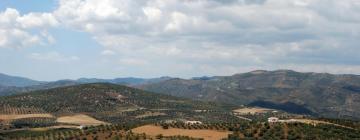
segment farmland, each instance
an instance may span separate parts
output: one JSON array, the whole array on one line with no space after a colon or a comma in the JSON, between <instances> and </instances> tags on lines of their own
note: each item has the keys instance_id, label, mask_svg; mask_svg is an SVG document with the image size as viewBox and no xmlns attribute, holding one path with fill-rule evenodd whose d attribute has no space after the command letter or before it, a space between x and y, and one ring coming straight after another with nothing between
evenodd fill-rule
<instances>
[{"instance_id":1,"label":"farmland","mask_svg":"<svg viewBox=\"0 0 360 140\"><path fill-rule=\"evenodd\" d=\"M175 128L163 129L163 128L159 126L150 125L146 125L144 126L138 127L131 130L135 133L139 133L140 134L144 133L151 136L155 138L155 137L160 135L167 136L176 136L180 135L181 136L187 136L197 138L201 138L205 140L217 140L225 138L232 132L228 131L223 131L213 130L209 130L183 129Z\"/></svg>"},{"instance_id":2,"label":"farmland","mask_svg":"<svg viewBox=\"0 0 360 140\"><path fill-rule=\"evenodd\" d=\"M58 117L56 121L60 123L69 124L73 124L83 126L95 126L104 124L108 124L102 121L97 120L89 116L81 114L77 114L79 115L68 116Z\"/></svg>"},{"instance_id":3,"label":"farmland","mask_svg":"<svg viewBox=\"0 0 360 140\"><path fill-rule=\"evenodd\" d=\"M54 116L50 114L0 114L0 119L6 121L16 120L18 119L33 118L54 118Z\"/></svg>"},{"instance_id":4,"label":"farmland","mask_svg":"<svg viewBox=\"0 0 360 140\"><path fill-rule=\"evenodd\" d=\"M0 98L0 132L1 130L0 139L17 139L21 140L40 139L149 139L206 139L210 140L215 139L235 139L239 138L246 139L314 139L341 138L360 138L360 134L359 130L360 124L353 121L336 120L328 119L316 120L316 118L308 118L294 114L264 108L252 107L243 107L227 105L210 102L197 101L176 97L148 92L128 87L110 84L86 84L84 85L65 87L39 91L35 91L18 95L8 96ZM267 117L278 117L285 120L294 119L300 120L296 122L291 122L267 123ZM323 122L315 125L312 122Z\"/></svg>"},{"instance_id":5,"label":"farmland","mask_svg":"<svg viewBox=\"0 0 360 140\"><path fill-rule=\"evenodd\" d=\"M233 111L233 112L244 115L245 114L253 114L251 115L257 114L269 112L273 111L275 110L265 108L253 107L244 107L246 108L242 108L234 110Z\"/></svg>"}]
</instances>

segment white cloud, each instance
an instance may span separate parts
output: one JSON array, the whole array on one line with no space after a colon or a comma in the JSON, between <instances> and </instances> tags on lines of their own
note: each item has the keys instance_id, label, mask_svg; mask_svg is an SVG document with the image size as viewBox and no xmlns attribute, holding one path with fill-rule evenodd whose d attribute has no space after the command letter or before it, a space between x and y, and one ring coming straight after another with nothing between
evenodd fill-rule
<instances>
[{"instance_id":1,"label":"white cloud","mask_svg":"<svg viewBox=\"0 0 360 140\"><path fill-rule=\"evenodd\" d=\"M114 51L110 50L105 50L101 52L101 55L108 56L115 55L116 53Z\"/></svg>"},{"instance_id":2,"label":"white cloud","mask_svg":"<svg viewBox=\"0 0 360 140\"><path fill-rule=\"evenodd\" d=\"M62 62L71 61L75 61L79 60L79 57L75 56L66 56L61 54L57 52L48 52L46 53L33 53L29 56L30 58L36 60L45 61Z\"/></svg>"},{"instance_id":3,"label":"white cloud","mask_svg":"<svg viewBox=\"0 0 360 140\"><path fill-rule=\"evenodd\" d=\"M152 7L147 7L143 8L143 11L144 13L147 17L150 22L155 22L160 20L162 15L162 11L160 9Z\"/></svg>"},{"instance_id":4,"label":"white cloud","mask_svg":"<svg viewBox=\"0 0 360 140\"><path fill-rule=\"evenodd\" d=\"M301 65L310 69L313 65L329 66L327 68L344 65L357 67L360 63L359 49L360 25L360 5L358 0L229 0L135 0L59 0L58 8L52 13L29 13L21 16L15 9L8 9L0 15L0 33L5 38L0 38L0 47L18 47L55 42L54 38L46 32L41 31L37 33L30 32L28 28L38 28L58 26L65 26L75 30L87 32L104 48L100 55L110 55L120 61L113 62L133 66L146 67L149 63L159 70L167 69L161 66L174 67L174 72L182 66L191 67L187 69L188 73L219 68L211 73L218 73L235 72L237 69L264 68L270 69L279 66Z\"/></svg>"},{"instance_id":5,"label":"white cloud","mask_svg":"<svg viewBox=\"0 0 360 140\"><path fill-rule=\"evenodd\" d=\"M149 63L148 61L140 59L130 58L122 58L124 59L120 59L120 64L124 65L133 66L141 66L148 65Z\"/></svg>"},{"instance_id":6,"label":"white cloud","mask_svg":"<svg viewBox=\"0 0 360 140\"><path fill-rule=\"evenodd\" d=\"M6 10L0 13L0 37L1 35L0 43L0 47L13 48L21 48L29 46L38 45L44 45L48 43L53 43L55 40L51 35L42 33L36 30L45 30L41 32L45 32L46 27L55 26L59 24L53 15L49 13L29 13L24 15L20 15L20 13L15 9L7 8Z\"/></svg>"},{"instance_id":7,"label":"white cloud","mask_svg":"<svg viewBox=\"0 0 360 140\"><path fill-rule=\"evenodd\" d=\"M48 13L31 13L21 16L19 16L16 21L20 24L21 27L27 29L27 28L42 27L53 26L57 26L58 24L58 22L52 14Z\"/></svg>"}]
</instances>

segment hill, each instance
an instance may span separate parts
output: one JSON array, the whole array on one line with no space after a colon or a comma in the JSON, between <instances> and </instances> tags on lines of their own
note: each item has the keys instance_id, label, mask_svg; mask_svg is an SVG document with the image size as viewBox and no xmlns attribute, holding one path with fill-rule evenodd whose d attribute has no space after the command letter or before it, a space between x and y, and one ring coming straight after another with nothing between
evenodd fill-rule
<instances>
[{"instance_id":1,"label":"hill","mask_svg":"<svg viewBox=\"0 0 360 140\"><path fill-rule=\"evenodd\" d=\"M86 114L96 118L102 121L111 122L124 122L124 120L133 120L134 122L141 121L146 121L142 118L148 118L151 120L155 120L167 118L172 119L185 116L192 117L193 112L196 110L216 110L220 111L225 110L220 106L213 103L194 101L187 99L152 93L124 86L112 84L100 83L93 84L87 84L50 89L46 90L34 91L18 95L6 96L0 98L0 111L11 110L29 110L33 113L48 113L58 117L66 115ZM150 117L155 114L161 116L156 118ZM197 117L204 117L200 115Z\"/></svg>"},{"instance_id":2,"label":"hill","mask_svg":"<svg viewBox=\"0 0 360 140\"><path fill-rule=\"evenodd\" d=\"M279 109L295 113L304 113L327 117L360 119L360 76L356 75L335 75L323 73L302 73L289 70L265 71L260 70L247 73L237 74L230 76L220 76L203 78L183 79L176 78L156 83L143 85L137 87L145 90L177 96L206 101L212 101L224 103L231 103L237 105L254 105L263 107Z\"/></svg>"},{"instance_id":3,"label":"hill","mask_svg":"<svg viewBox=\"0 0 360 140\"><path fill-rule=\"evenodd\" d=\"M20 94L32 91L41 90L49 89L53 88L69 86L73 85L77 85L81 84L81 83L71 80L58 80L60 81L51 82L47 82L41 83L37 85L28 86L24 87L8 86L0 86L0 96L6 96L11 95Z\"/></svg>"},{"instance_id":4,"label":"hill","mask_svg":"<svg viewBox=\"0 0 360 140\"><path fill-rule=\"evenodd\" d=\"M154 93L124 86L106 83L95 83L93 84L83 84L29 92L17 95L6 96L0 97L0 139L98 139L193 139L197 138L210 139L307 139L323 139L336 138L355 139L360 138L359 127L359 122L346 120L337 120L329 119L313 120L304 116L295 115L284 112L265 109L262 113L237 113L233 110L235 106L231 106L210 102L198 101L161 94ZM271 116L281 117L283 123L268 123L267 119ZM241 110L247 110L252 108L244 108Z\"/></svg>"},{"instance_id":5,"label":"hill","mask_svg":"<svg viewBox=\"0 0 360 140\"><path fill-rule=\"evenodd\" d=\"M5 86L0 84L0 96L4 96L16 94L20 94L22 93L31 91L48 89L67 86L84 84L91 83L108 83L124 85L133 86L144 84L149 84L164 81L172 78L168 77L152 78L148 79L140 78L134 78L130 77L128 78L122 78L108 79L86 78L82 78L75 80L61 80L49 82L36 82L25 84L27 85L20 83L23 81L16 80L18 81L9 82L9 79L5 79L4 77L3 81L8 80L7 82L12 84L8 84Z\"/></svg>"},{"instance_id":6,"label":"hill","mask_svg":"<svg viewBox=\"0 0 360 140\"><path fill-rule=\"evenodd\" d=\"M125 77L126 78L122 78L106 79L88 78L81 78L77 80L75 80L75 82L84 83L108 83L117 84L133 86L136 85L147 84L159 82L171 79L171 77L167 77L151 78L147 79L143 78Z\"/></svg>"},{"instance_id":7,"label":"hill","mask_svg":"<svg viewBox=\"0 0 360 140\"><path fill-rule=\"evenodd\" d=\"M5 86L10 86L23 87L27 86L36 85L42 83L44 83L39 81L29 79L27 78L19 77L15 76L11 76L3 74L0 73L0 85Z\"/></svg>"}]
</instances>

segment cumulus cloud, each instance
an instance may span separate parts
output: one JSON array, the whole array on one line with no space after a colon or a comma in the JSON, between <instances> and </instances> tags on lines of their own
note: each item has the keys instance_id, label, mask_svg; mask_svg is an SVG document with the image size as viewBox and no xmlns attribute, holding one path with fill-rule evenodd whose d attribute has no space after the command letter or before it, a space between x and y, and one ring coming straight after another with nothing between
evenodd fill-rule
<instances>
[{"instance_id":1,"label":"cumulus cloud","mask_svg":"<svg viewBox=\"0 0 360 140\"><path fill-rule=\"evenodd\" d=\"M216 64L225 67L255 67L262 68L265 64L282 65L289 65L298 64L307 65L322 64L335 65L340 64L359 65L359 56L355 53L360 50L357 44L360 30L359 18L360 12L360 3L356 0L346 0L342 1L330 0L231 0L224 1L216 0L195 0L191 1L175 0L156 0L150 1L142 0L138 1L126 0L106 0L101 2L94 0L60 0L59 8L54 13L63 23L72 28L88 32L101 44L106 48L105 54L110 50L115 51L123 57L146 60L155 65L169 64L170 61L189 64L197 66L209 67Z\"/></svg>"},{"instance_id":2,"label":"cumulus cloud","mask_svg":"<svg viewBox=\"0 0 360 140\"><path fill-rule=\"evenodd\" d=\"M27 32L26 28L33 28L62 25L72 29L89 33L105 49L99 53L103 56L117 56L121 64L145 67L150 64L159 69L167 69L163 65L177 69L184 66L189 67L186 71L205 71L214 68L218 68L225 73L236 71L236 69L250 69L263 68L270 69L278 66L289 67L293 65L300 65L310 69L315 65L324 65L341 70L341 65L357 67L360 63L359 49L360 25L360 4L357 0L227 0L111 0L59 0L58 8L52 13L31 13L21 16L15 9L8 9L0 15L8 18L0 18L0 34L6 34L6 38L0 38L0 46L23 46L22 44L35 44L43 41L54 42L50 34L36 34ZM10 38L16 38L10 32L17 32L26 43L13 43ZM218 73L218 70L211 73Z\"/></svg>"},{"instance_id":3,"label":"cumulus cloud","mask_svg":"<svg viewBox=\"0 0 360 140\"><path fill-rule=\"evenodd\" d=\"M52 43L56 40L46 32L46 28L55 26L59 25L56 19L51 13L29 13L24 15L20 15L20 13L16 9L8 8L4 11L0 12L0 35L1 37L0 42L0 47L15 48L20 48L28 46L39 45L43 45L48 43ZM39 31L36 30L43 30Z\"/></svg>"}]
</instances>

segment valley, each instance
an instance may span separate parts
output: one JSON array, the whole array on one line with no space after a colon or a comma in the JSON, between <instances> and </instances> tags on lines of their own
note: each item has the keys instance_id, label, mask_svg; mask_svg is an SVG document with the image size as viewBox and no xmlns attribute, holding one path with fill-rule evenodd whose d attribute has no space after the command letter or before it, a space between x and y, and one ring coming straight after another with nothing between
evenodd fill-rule
<instances>
[{"instance_id":1,"label":"valley","mask_svg":"<svg viewBox=\"0 0 360 140\"><path fill-rule=\"evenodd\" d=\"M360 0L0 0L0 140L360 140Z\"/></svg>"}]
</instances>

